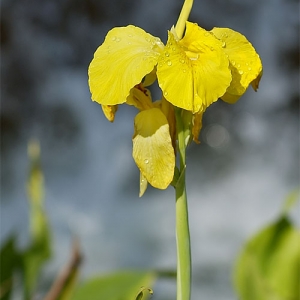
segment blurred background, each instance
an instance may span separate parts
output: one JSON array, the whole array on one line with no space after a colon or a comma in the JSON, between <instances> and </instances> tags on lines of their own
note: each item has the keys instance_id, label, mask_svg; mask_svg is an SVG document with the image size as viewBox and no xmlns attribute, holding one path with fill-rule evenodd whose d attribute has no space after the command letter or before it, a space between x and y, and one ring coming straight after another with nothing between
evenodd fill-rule
<instances>
[{"instance_id":1,"label":"blurred background","mask_svg":"<svg viewBox=\"0 0 300 300\"><path fill-rule=\"evenodd\" d=\"M1 0L1 243L14 231L20 235L19 245L25 245L28 237L28 206L25 187L28 170L27 143L32 136L40 141L46 188L46 208L53 231L54 259L48 264L41 277L45 289L68 258L73 234L79 237L84 257L81 273L82 278L123 268L165 268L176 268L175 217L174 191L170 186L165 192L149 188L143 197L139 198L139 173L131 155L132 149L133 119L137 111L132 107L121 105L113 125L106 120L99 105L91 101L87 81L87 68L97 47L102 43L107 32L113 27L134 24L166 42L168 29L176 23L183 1L179 0L108 0ZM276 217L286 196L299 185L299 3L295 0L244 1L196 0L189 20L209 30L214 27L228 27L243 33L252 43L261 57L265 69L257 94L250 88L235 106L218 101L205 113L200 145L192 145L187 152L187 180L193 259L193 299L226 300L236 299L232 286L232 271L237 254L247 238ZM164 280L154 287L155 294L152 299L175 299L175 282Z\"/></svg>"}]
</instances>

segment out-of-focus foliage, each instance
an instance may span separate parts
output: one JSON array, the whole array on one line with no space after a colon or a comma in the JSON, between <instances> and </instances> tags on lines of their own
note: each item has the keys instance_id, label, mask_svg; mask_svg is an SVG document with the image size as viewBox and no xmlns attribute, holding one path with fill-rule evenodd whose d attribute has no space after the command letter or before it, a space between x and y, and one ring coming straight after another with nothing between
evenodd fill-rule
<instances>
[{"instance_id":1,"label":"out-of-focus foliage","mask_svg":"<svg viewBox=\"0 0 300 300\"><path fill-rule=\"evenodd\" d=\"M247 242L238 258L234 276L234 283L240 300L299 300L300 290L299 274L300 270L300 232L293 224L288 215L289 211L299 198L299 193L293 193L285 202L281 214L276 221L263 229ZM51 255L51 232L44 209L44 187L43 176L40 164L40 150L37 142L30 142L29 147L30 171L27 184L30 216L30 242L26 249L18 249L17 244L17 236L12 234L2 246L0 253L1 266L0 291L0 300L10 300L15 286L14 282L16 273L21 274L22 285L24 292L24 299L34 299L41 269ZM175 279L177 273L173 271L118 271L112 274L100 276L88 279L80 285L76 285L79 271L78 267L81 260L80 249L73 247L70 263L56 279L52 287L46 296L45 300L57 299L62 300L101 300L145 300L153 293L151 288L156 280L160 277Z\"/></svg>"},{"instance_id":2,"label":"out-of-focus foliage","mask_svg":"<svg viewBox=\"0 0 300 300\"><path fill-rule=\"evenodd\" d=\"M11 293L13 286L13 274L14 270L18 265L19 261L15 243L15 236L11 236L2 247L1 249L0 256L1 267L0 272L0 299L7 300L10 298Z\"/></svg>"},{"instance_id":3,"label":"out-of-focus foliage","mask_svg":"<svg viewBox=\"0 0 300 300\"><path fill-rule=\"evenodd\" d=\"M98 277L89 280L78 288L72 298L72 300L99 300L103 299L108 300L123 300L146 299L147 293L142 293L141 287L146 286L144 287L152 286L156 278L155 272L145 271L122 271L110 275Z\"/></svg>"},{"instance_id":4,"label":"out-of-focus foliage","mask_svg":"<svg viewBox=\"0 0 300 300\"><path fill-rule=\"evenodd\" d=\"M28 148L28 152L31 163L30 173L27 185L27 189L30 209L30 225L31 243L27 250L23 253L22 258L24 278L24 283L25 299L31 299L35 288L40 270L42 265L51 255L50 245L51 243L50 230L46 214L45 214L43 205L44 199L44 183L43 176L40 164L40 151L39 144L35 141L31 141Z\"/></svg>"},{"instance_id":5,"label":"out-of-focus foliage","mask_svg":"<svg viewBox=\"0 0 300 300\"><path fill-rule=\"evenodd\" d=\"M293 195L287 199L282 215L273 223L263 229L247 242L242 251L238 259L234 277L235 287L241 300L300 300L300 280L299 276L300 268L300 232L292 223L287 214L289 209L297 199L297 195Z\"/></svg>"},{"instance_id":6,"label":"out-of-focus foliage","mask_svg":"<svg viewBox=\"0 0 300 300\"><path fill-rule=\"evenodd\" d=\"M13 286L13 276L15 272L21 272L23 281L24 295L24 299L32 299L36 286L42 265L51 257L51 244L50 231L46 215L44 211L43 202L44 195L43 191L44 189L43 176L40 164L40 150L38 142L34 141L30 141L28 149L28 152L30 160L30 170L28 178L27 188L30 214L30 243L27 248L21 250L16 247L16 236L10 236L1 249L1 299L10 299Z\"/></svg>"}]
</instances>

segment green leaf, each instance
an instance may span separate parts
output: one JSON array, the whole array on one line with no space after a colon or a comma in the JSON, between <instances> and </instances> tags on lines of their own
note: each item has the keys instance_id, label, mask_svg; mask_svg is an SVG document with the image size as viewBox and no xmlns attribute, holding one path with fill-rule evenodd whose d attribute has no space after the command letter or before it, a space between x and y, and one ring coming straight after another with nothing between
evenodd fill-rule
<instances>
[{"instance_id":1,"label":"green leaf","mask_svg":"<svg viewBox=\"0 0 300 300\"><path fill-rule=\"evenodd\" d=\"M260 232L249 241L247 242L238 259L234 275L234 281L237 292L241 300L299 300L300 283L299 282L300 258L300 233L284 215L276 222L267 227Z\"/></svg>"},{"instance_id":2,"label":"green leaf","mask_svg":"<svg viewBox=\"0 0 300 300\"><path fill-rule=\"evenodd\" d=\"M36 286L41 267L51 255L51 243L50 230L46 214L44 210L44 182L40 162L40 148L37 141L31 141L28 146L28 152L30 160L30 171L27 184L27 189L30 212L30 232L31 242L27 250L22 255L24 283L24 289L25 299L31 299L34 290Z\"/></svg>"},{"instance_id":3,"label":"green leaf","mask_svg":"<svg viewBox=\"0 0 300 300\"><path fill-rule=\"evenodd\" d=\"M296 205L297 201L299 201L300 190L296 190L289 194L289 195L284 203L282 211L283 211L283 214L288 214L290 210L291 210L294 205Z\"/></svg>"},{"instance_id":4,"label":"green leaf","mask_svg":"<svg viewBox=\"0 0 300 300\"><path fill-rule=\"evenodd\" d=\"M1 265L0 272L0 299L2 300L6 300L10 299L11 292L13 287L13 274L19 262L18 258L18 254L15 245L15 241L16 239L14 235L13 235L8 238L8 239L4 244L1 249L0 254L0 261Z\"/></svg>"},{"instance_id":5,"label":"green leaf","mask_svg":"<svg viewBox=\"0 0 300 300\"><path fill-rule=\"evenodd\" d=\"M143 299L145 295L144 292L146 291L148 292L147 296L148 294L153 295L153 290L149 288L142 287L136 297L135 300L141 300Z\"/></svg>"},{"instance_id":6,"label":"green leaf","mask_svg":"<svg viewBox=\"0 0 300 300\"><path fill-rule=\"evenodd\" d=\"M94 300L133 300L138 298L137 292L144 286L151 286L154 282L156 278L155 273L147 271L121 271L116 273L105 276L97 277L87 281L76 290L71 300L87 300L85 299Z\"/></svg>"}]
</instances>

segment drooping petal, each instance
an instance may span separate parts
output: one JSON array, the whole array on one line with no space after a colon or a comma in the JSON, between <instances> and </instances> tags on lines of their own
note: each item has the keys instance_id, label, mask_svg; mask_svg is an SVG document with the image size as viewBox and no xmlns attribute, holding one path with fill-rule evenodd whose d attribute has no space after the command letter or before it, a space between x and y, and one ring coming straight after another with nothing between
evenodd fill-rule
<instances>
[{"instance_id":1,"label":"drooping petal","mask_svg":"<svg viewBox=\"0 0 300 300\"><path fill-rule=\"evenodd\" d=\"M105 116L110 122L113 122L115 117L115 115L118 109L118 105L102 105L102 109Z\"/></svg>"},{"instance_id":2,"label":"drooping petal","mask_svg":"<svg viewBox=\"0 0 300 300\"><path fill-rule=\"evenodd\" d=\"M92 100L105 105L114 105L124 103L132 88L141 82L144 76L151 72L156 64L163 45L159 38L154 37L143 30L135 26L129 25L130 26L114 28L108 32L104 42L96 51L88 70L90 91L92 95Z\"/></svg>"},{"instance_id":3,"label":"drooping petal","mask_svg":"<svg viewBox=\"0 0 300 300\"><path fill-rule=\"evenodd\" d=\"M200 143L199 139L199 135L202 128L202 123L203 113L205 112L201 112L193 115L193 122L192 131L193 141L198 144Z\"/></svg>"},{"instance_id":4,"label":"drooping petal","mask_svg":"<svg viewBox=\"0 0 300 300\"><path fill-rule=\"evenodd\" d=\"M140 186L139 197L142 197L146 190L148 185L147 179L143 176L143 175L140 171Z\"/></svg>"},{"instance_id":5,"label":"drooping petal","mask_svg":"<svg viewBox=\"0 0 300 300\"><path fill-rule=\"evenodd\" d=\"M245 36L229 28L213 28L211 31L223 44L224 51L228 56L230 63L230 67L232 74L232 81L224 96L220 98L229 103L235 103L246 90L251 82L255 90L257 90L260 79L262 75L262 64L259 56L250 42L246 38Z\"/></svg>"},{"instance_id":6,"label":"drooping petal","mask_svg":"<svg viewBox=\"0 0 300 300\"><path fill-rule=\"evenodd\" d=\"M133 138L133 157L142 174L150 184L156 188L162 189L166 189L173 179L175 164L175 156L169 131L169 126L165 115L157 108L152 108L152 109L141 111L135 118L134 126L135 130Z\"/></svg>"},{"instance_id":7,"label":"drooping petal","mask_svg":"<svg viewBox=\"0 0 300 300\"><path fill-rule=\"evenodd\" d=\"M163 92L165 98L175 106L191 111L194 113L205 110L211 104L224 94L231 81L231 72L229 68L229 61L222 48L222 43L210 33L193 23L187 22L186 33L183 39L177 42L173 34L169 31L168 41L163 53L158 59L157 73L159 85Z\"/></svg>"},{"instance_id":8,"label":"drooping petal","mask_svg":"<svg viewBox=\"0 0 300 300\"><path fill-rule=\"evenodd\" d=\"M156 72L156 66L150 73L145 76L142 82L145 87L152 85L156 80L157 79Z\"/></svg>"},{"instance_id":9,"label":"drooping petal","mask_svg":"<svg viewBox=\"0 0 300 300\"><path fill-rule=\"evenodd\" d=\"M127 97L126 102L129 105L135 106L135 107L141 111L141 110L145 110L151 108L153 108L153 105L150 91L148 89L144 88L142 84L140 84L131 89L130 91L130 95Z\"/></svg>"},{"instance_id":10,"label":"drooping petal","mask_svg":"<svg viewBox=\"0 0 300 300\"><path fill-rule=\"evenodd\" d=\"M176 122L174 108L172 104L167 101L163 96L162 99L154 102L154 104L153 102L154 107L158 108L163 112L167 119L169 125L169 129L173 147L176 155Z\"/></svg>"}]
</instances>

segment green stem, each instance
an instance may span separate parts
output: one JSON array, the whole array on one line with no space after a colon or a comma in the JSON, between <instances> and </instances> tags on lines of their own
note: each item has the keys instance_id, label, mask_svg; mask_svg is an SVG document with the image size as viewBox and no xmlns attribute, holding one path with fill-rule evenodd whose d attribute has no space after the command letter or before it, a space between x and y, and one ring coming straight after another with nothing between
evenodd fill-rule
<instances>
[{"instance_id":1,"label":"green stem","mask_svg":"<svg viewBox=\"0 0 300 300\"><path fill-rule=\"evenodd\" d=\"M190 238L188 216L187 198L185 184L185 171L186 163L185 154L186 144L185 146L186 133L183 122L182 123L181 109L175 108L178 144L180 159L180 175L176 185L176 230L177 252L177 300L190 300L191 282L191 261Z\"/></svg>"},{"instance_id":2,"label":"green stem","mask_svg":"<svg viewBox=\"0 0 300 300\"><path fill-rule=\"evenodd\" d=\"M193 4L193 0L185 0L177 22L175 28L176 33L179 39L181 39L183 35L185 28L186 22L188 19Z\"/></svg>"}]
</instances>

